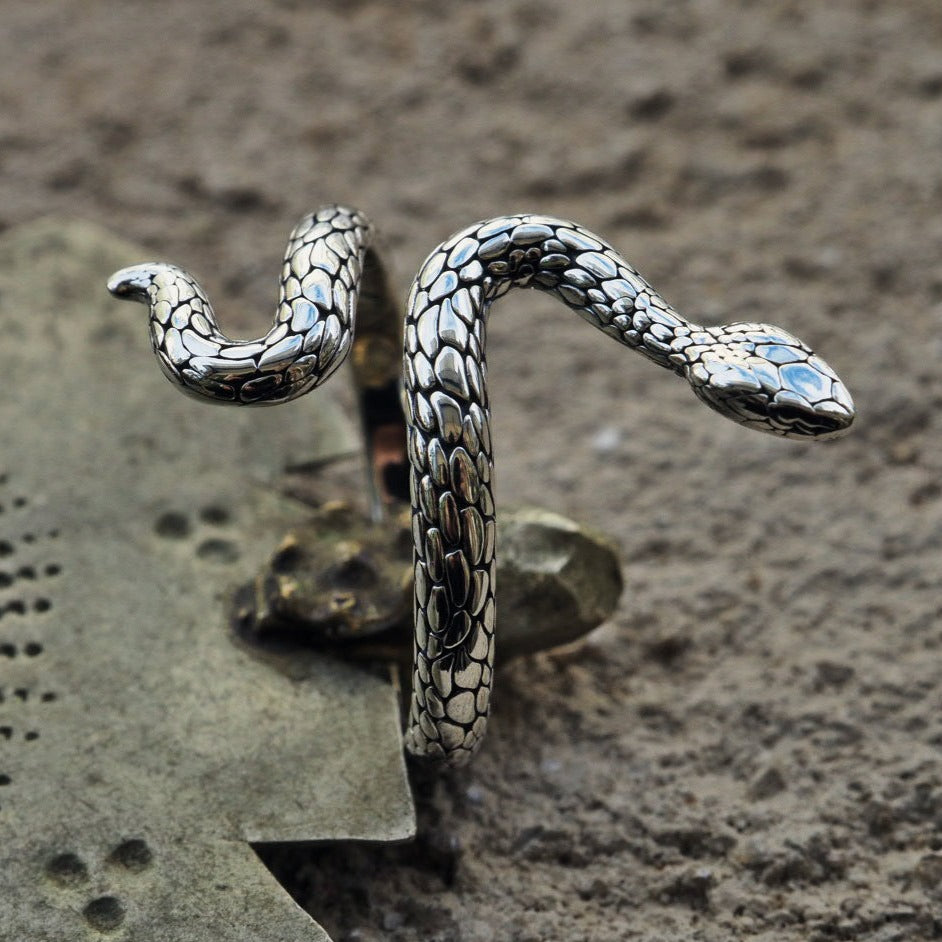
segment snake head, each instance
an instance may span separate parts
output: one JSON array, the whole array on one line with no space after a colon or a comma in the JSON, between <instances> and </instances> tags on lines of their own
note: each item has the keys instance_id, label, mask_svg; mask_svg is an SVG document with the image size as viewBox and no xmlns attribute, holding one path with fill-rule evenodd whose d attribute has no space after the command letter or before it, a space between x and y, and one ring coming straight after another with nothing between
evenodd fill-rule
<instances>
[{"instance_id":1,"label":"snake head","mask_svg":"<svg viewBox=\"0 0 942 942\"><path fill-rule=\"evenodd\" d=\"M699 398L713 409L742 425L788 438L835 438L850 428L855 412L852 398L843 383L829 365L798 339L780 328L763 324L734 324L696 330L673 341L676 360Z\"/></svg>"}]
</instances>

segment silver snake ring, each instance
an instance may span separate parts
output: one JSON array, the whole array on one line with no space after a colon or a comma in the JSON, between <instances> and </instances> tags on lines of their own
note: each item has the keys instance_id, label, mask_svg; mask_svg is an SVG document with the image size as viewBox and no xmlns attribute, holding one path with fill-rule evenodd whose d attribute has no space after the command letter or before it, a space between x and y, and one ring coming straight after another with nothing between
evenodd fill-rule
<instances>
[{"instance_id":1,"label":"silver snake ring","mask_svg":"<svg viewBox=\"0 0 942 942\"><path fill-rule=\"evenodd\" d=\"M833 438L847 430L855 416L851 396L833 370L798 339L778 327L753 323L703 327L682 319L613 248L597 236L569 221L529 214L498 217L466 228L436 248L421 266L410 292L404 332L403 382L408 439L404 438L395 347L400 326L366 218L356 211L332 205L304 218L292 233L282 270L280 299L274 325L264 338L250 342L232 342L219 331L211 306L196 281L180 268L154 262L116 272L107 286L115 296L143 301L149 306L152 345L165 374L185 391L202 398L245 405L273 404L302 396L329 376L351 350L369 452L375 508L405 496L404 451L408 454L415 570L414 672L410 714L405 740L409 753L460 765L480 746L487 723L494 662L496 525L492 483L493 464L485 360L485 327L490 304L514 286L544 289L615 340L687 379L697 397L712 409L746 427L790 438Z\"/></svg>"}]
</instances>

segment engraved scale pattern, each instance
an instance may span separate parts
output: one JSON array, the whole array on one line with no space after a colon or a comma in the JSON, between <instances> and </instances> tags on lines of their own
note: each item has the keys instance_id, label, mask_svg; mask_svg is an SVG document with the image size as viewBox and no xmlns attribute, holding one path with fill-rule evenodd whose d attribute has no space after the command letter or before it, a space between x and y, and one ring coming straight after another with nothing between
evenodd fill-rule
<instances>
[{"instance_id":1,"label":"engraved scale pattern","mask_svg":"<svg viewBox=\"0 0 942 942\"><path fill-rule=\"evenodd\" d=\"M570 221L527 214L496 217L461 230L434 250L419 269L410 294L404 332L404 402L407 413L415 577L414 686L404 743L411 754L461 766L480 745L487 725L494 660L496 533L490 417L486 383L485 330L490 304L515 286L544 289L615 340L686 379L701 402L742 426L788 438L833 438L847 430L854 418L853 399L832 369L800 340L776 326L748 323L704 327L685 320L604 240ZM219 333L207 299L191 276L176 267L153 263L120 271L108 282L112 294L148 303L153 347L167 376L186 391L212 400L244 404L271 404L294 398L312 389L336 369L351 347L359 284L373 232L362 213L331 205L304 219L291 236L282 273L280 304L273 328L261 340L236 344Z\"/></svg>"},{"instance_id":2,"label":"engraved scale pattern","mask_svg":"<svg viewBox=\"0 0 942 942\"><path fill-rule=\"evenodd\" d=\"M161 263L147 263L120 270L109 281L108 288L115 296L144 301L149 307L151 343L164 374L185 391L200 398L245 405L268 405L288 401L306 393L328 378L341 365L352 344L360 277L372 234L368 222L355 210L331 205L303 218L290 235L281 274L279 302L272 327L265 336L253 341L232 341L220 331L211 304L195 279L178 267Z\"/></svg>"},{"instance_id":3,"label":"engraved scale pattern","mask_svg":"<svg viewBox=\"0 0 942 942\"><path fill-rule=\"evenodd\" d=\"M797 339L778 328L756 323L702 327L683 320L609 244L574 223L545 216L515 215L481 222L456 234L432 252L419 271L409 298L405 332L404 378L410 425L409 442L415 557L415 633L413 692L405 744L412 754L462 765L480 745L487 723L494 662L495 590L495 511L491 479L493 465L484 350L486 321L490 304L514 286L539 288L552 294L600 330L654 362L686 377L701 401L742 425L786 437L832 437L847 428L853 416L852 398L830 367Z\"/></svg>"}]
</instances>

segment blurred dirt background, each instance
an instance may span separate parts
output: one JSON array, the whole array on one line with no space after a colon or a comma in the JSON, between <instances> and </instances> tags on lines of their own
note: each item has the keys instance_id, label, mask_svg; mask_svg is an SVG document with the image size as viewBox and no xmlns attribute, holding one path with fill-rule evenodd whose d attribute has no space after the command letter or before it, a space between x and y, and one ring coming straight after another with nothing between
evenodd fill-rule
<instances>
[{"instance_id":1,"label":"blurred dirt background","mask_svg":"<svg viewBox=\"0 0 942 942\"><path fill-rule=\"evenodd\" d=\"M616 620L580 648L511 664L498 679L489 741L470 771L415 779L421 834L413 847L327 847L301 852L262 848L263 859L338 942L613 940L898 940L942 938L942 452L937 411L942 400L942 9L936 0L780 0L606 0L578 4L561 0L189 2L5 0L0 33L0 226L54 213L93 219L194 271L230 324L254 334L269 317L283 241L298 215L328 200L364 208L386 233L402 297L420 261L445 236L480 217L520 210L568 216L609 238L686 315L707 322L769 319L804 337L842 373L861 414L851 437L819 448L752 435L704 411L676 379L620 348L537 292L516 292L497 307L490 333L500 503L546 505L609 532L623 547L628 588Z\"/></svg>"}]
</instances>

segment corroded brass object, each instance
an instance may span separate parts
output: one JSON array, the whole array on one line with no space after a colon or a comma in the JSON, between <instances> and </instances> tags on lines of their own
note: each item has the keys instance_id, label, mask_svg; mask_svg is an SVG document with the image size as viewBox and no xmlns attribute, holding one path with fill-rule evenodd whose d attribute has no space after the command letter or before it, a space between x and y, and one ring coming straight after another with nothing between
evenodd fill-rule
<instances>
[{"instance_id":1,"label":"corroded brass object","mask_svg":"<svg viewBox=\"0 0 942 942\"><path fill-rule=\"evenodd\" d=\"M237 594L235 618L239 634L257 642L277 641L316 646L343 644L346 652L356 657L389 659L411 668L411 639L412 547L407 508L384 524L374 524L346 503L335 501L318 508L305 524L289 532L257 577ZM506 615L500 661L577 641L612 615L623 588L618 551L605 537L551 511L529 508L505 513L498 528L502 555L499 571Z\"/></svg>"},{"instance_id":2,"label":"corroded brass object","mask_svg":"<svg viewBox=\"0 0 942 942\"><path fill-rule=\"evenodd\" d=\"M236 616L239 633L261 640L274 637L313 645L340 640L354 640L375 635L409 620L411 601L412 544L408 529L408 508L404 508L386 524L375 525L346 502L332 501L317 509L304 524L288 532L257 578L238 593Z\"/></svg>"}]
</instances>

